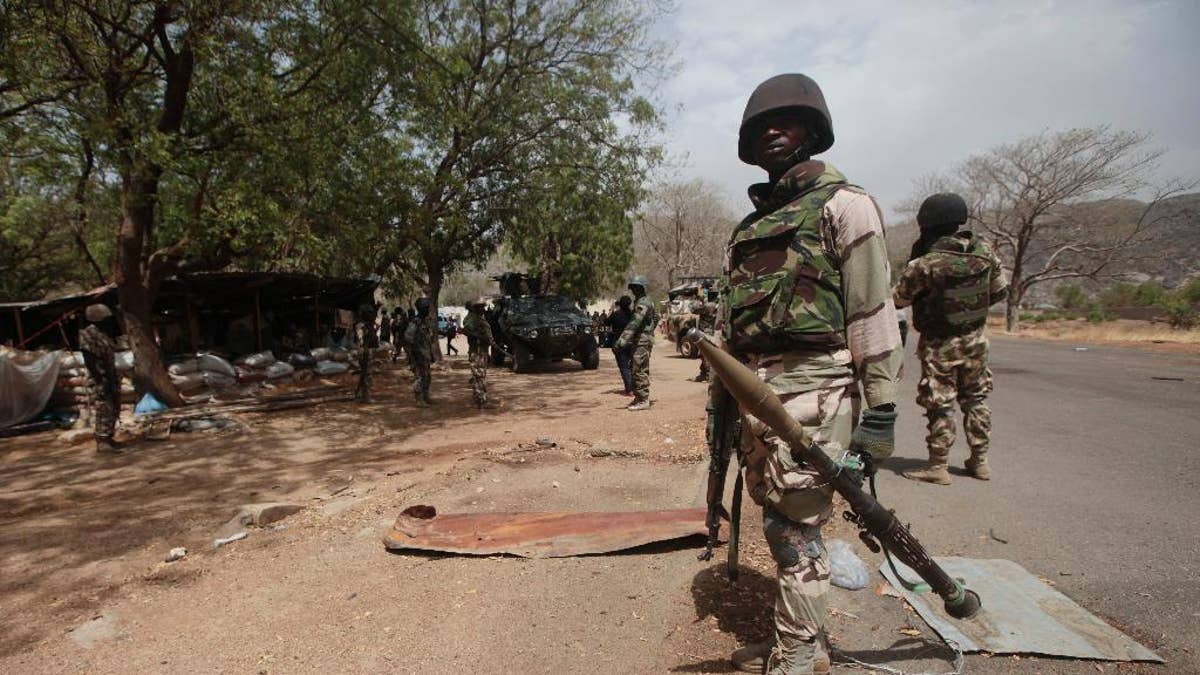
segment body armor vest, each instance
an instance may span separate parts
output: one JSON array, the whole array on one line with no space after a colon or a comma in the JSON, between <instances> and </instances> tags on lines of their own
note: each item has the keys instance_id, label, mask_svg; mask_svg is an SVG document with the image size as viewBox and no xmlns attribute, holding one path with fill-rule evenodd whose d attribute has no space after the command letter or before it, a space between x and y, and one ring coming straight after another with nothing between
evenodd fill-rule
<instances>
[{"instance_id":1,"label":"body armor vest","mask_svg":"<svg viewBox=\"0 0 1200 675\"><path fill-rule=\"evenodd\" d=\"M758 212L747 218L735 231L729 245L726 275L722 285L724 321L723 337L735 353L774 353L796 349L837 349L846 345L845 322L840 264L823 234L824 205L838 190L849 187L841 173L829 167L785 205L760 217Z\"/></svg>"},{"instance_id":2,"label":"body armor vest","mask_svg":"<svg viewBox=\"0 0 1200 675\"><path fill-rule=\"evenodd\" d=\"M945 338L967 334L984 327L991 302L990 291L992 260L984 242L971 233L960 233L959 235L944 237L935 242L928 256L937 258L931 265L936 279L932 289L914 304L914 323L917 330L934 338Z\"/></svg>"}]
</instances>

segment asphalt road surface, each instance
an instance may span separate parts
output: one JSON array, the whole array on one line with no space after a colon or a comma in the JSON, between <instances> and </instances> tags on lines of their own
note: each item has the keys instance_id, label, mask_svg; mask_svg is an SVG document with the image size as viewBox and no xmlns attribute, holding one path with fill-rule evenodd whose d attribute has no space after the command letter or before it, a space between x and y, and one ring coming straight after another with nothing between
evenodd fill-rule
<instances>
[{"instance_id":1,"label":"asphalt road surface","mask_svg":"<svg viewBox=\"0 0 1200 675\"><path fill-rule=\"evenodd\" d=\"M925 450L919 441L901 447L880 473L881 497L900 514L922 514L911 521L914 529L932 550L971 557L1012 559L1167 659L1166 673L1200 673L1200 434L1200 356L1008 338L992 338L993 397L992 481L984 484L965 475L960 467L968 452L960 434L950 457L955 484L944 488L900 479L899 471L922 464ZM898 439L923 439L925 418L913 401L919 366L909 343Z\"/></svg>"}]
</instances>

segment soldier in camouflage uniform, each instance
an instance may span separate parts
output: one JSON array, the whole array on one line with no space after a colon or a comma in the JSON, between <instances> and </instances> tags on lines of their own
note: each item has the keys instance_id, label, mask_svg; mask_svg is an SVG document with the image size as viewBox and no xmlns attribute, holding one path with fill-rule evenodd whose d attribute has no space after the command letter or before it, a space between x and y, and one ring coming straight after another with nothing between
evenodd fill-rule
<instances>
[{"instance_id":1,"label":"soldier in camouflage uniform","mask_svg":"<svg viewBox=\"0 0 1200 675\"><path fill-rule=\"evenodd\" d=\"M463 323L462 331L468 339L468 351L471 374L471 383L474 401L477 407L482 409L488 405L487 390L487 368L489 360L489 350L495 345L490 326L484 314L485 301L480 299L471 303L468 308L468 313Z\"/></svg>"},{"instance_id":2,"label":"soldier in camouflage uniform","mask_svg":"<svg viewBox=\"0 0 1200 675\"><path fill-rule=\"evenodd\" d=\"M617 342L616 348L620 350L633 349L632 362L632 379L635 399L627 406L627 410L636 411L645 410L650 407L650 359L654 341L654 334L659 318L658 311L653 300L648 297L646 290L648 283L644 276L639 275L632 278L628 286L635 298L632 318L625 328Z\"/></svg>"},{"instance_id":3,"label":"soldier in camouflage uniform","mask_svg":"<svg viewBox=\"0 0 1200 675\"><path fill-rule=\"evenodd\" d=\"M359 377L355 393L355 400L361 403L370 403L370 390L372 382L371 363L375 351L379 344L375 323L375 307L371 305L363 305L358 311L358 319L355 325L356 339L358 346L358 353ZM387 318L385 313L384 321L386 324Z\"/></svg>"},{"instance_id":4,"label":"soldier in camouflage uniform","mask_svg":"<svg viewBox=\"0 0 1200 675\"><path fill-rule=\"evenodd\" d=\"M715 327L720 305L716 301L715 295L706 290L705 294L695 312L697 316L697 329L710 336L715 334ZM706 359L701 353L699 372L693 381L700 382L707 382L710 377L710 370Z\"/></svg>"},{"instance_id":5,"label":"soldier in camouflage uniform","mask_svg":"<svg viewBox=\"0 0 1200 675\"><path fill-rule=\"evenodd\" d=\"M960 195L945 192L928 197L921 205L917 218L921 233L910 260L899 280L893 297L897 307L913 306L913 322L920 335L917 351L922 366L916 402L926 409L928 434L926 439L929 456L928 467L903 473L909 479L949 485L948 456L956 434L952 405L957 401L963 415L964 434L971 452L965 467L979 480L991 479L987 456L992 416L985 399L992 390L992 374L987 365L988 342L984 332L988 308L1006 297L1008 283L1000 262L988 244L972 232L958 230L968 217L967 205Z\"/></svg>"},{"instance_id":6,"label":"soldier in camouflage uniform","mask_svg":"<svg viewBox=\"0 0 1200 675\"><path fill-rule=\"evenodd\" d=\"M897 320L890 293L888 261L881 214L873 199L831 166L810 158L833 145L832 124L818 84L802 74L785 74L764 81L749 98L739 133L739 158L767 171L769 181L749 187L754 211L735 228L727 248L717 329L725 349L757 372L779 396L788 412L835 458L847 452L885 457L894 449L895 385L902 357ZM832 515L833 488L812 468L796 462L787 444L755 417L743 416L743 472L750 496L763 507L765 536L777 565L777 593L774 610L774 638L770 642L744 646L732 655L733 664L743 671L790 675L830 671L825 631L830 568L820 529ZM868 407L859 425L860 389Z\"/></svg>"},{"instance_id":7,"label":"soldier in camouflage uniform","mask_svg":"<svg viewBox=\"0 0 1200 675\"><path fill-rule=\"evenodd\" d=\"M431 379L431 368L434 346L431 341L432 337L429 331L428 318L430 313L431 303L430 298L422 297L415 302L416 316L410 320L405 330L405 342L408 348L409 363L413 374L413 393L418 406L427 406L432 404L430 395Z\"/></svg>"},{"instance_id":8,"label":"soldier in camouflage uniform","mask_svg":"<svg viewBox=\"0 0 1200 675\"><path fill-rule=\"evenodd\" d=\"M92 394L95 439L97 453L119 452L119 444L113 439L120 410L119 376L115 361L115 344L111 336L113 320L112 311L105 305L95 304L86 308L85 315L88 325L79 332L79 347L94 387Z\"/></svg>"}]
</instances>

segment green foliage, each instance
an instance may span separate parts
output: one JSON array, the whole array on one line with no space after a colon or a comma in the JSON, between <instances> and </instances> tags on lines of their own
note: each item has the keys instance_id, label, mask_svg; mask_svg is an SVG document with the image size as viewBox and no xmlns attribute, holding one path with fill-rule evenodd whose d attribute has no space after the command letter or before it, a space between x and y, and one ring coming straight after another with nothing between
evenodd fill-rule
<instances>
[{"instance_id":1,"label":"green foliage","mask_svg":"<svg viewBox=\"0 0 1200 675\"><path fill-rule=\"evenodd\" d=\"M1091 323L1100 323L1114 320L1117 318L1115 314L1095 304L1090 305L1086 315L1087 320Z\"/></svg>"},{"instance_id":2,"label":"green foliage","mask_svg":"<svg viewBox=\"0 0 1200 675\"><path fill-rule=\"evenodd\" d=\"M1137 294L1137 286L1130 283L1120 282L1111 285L1099 293L1097 300L1100 306L1106 308L1128 307L1135 306L1135 301Z\"/></svg>"},{"instance_id":3,"label":"green foliage","mask_svg":"<svg viewBox=\"0 0 1200 675\"><path fill-rule=\"evenodd\" d=\"M1177 289L1174 294L1174 298L1193 305L1200 303L1200 277L1194 277Z\"/></svg>"},{"instance_id":4,"label":"green foliage","mask_svg":"<svg viewBox=\"0 0 1200 675\"><path fill-rule=\"evenodd\" d=\"M1164 304L1169 325L1174 329L1189 330L1196 328L1200 323L1200 313L1192 303L1180 298L1172 298Z\"/></svg>"},{"instance_id":5,"label":"green foliage","mask_svg":"<svg viewBox=\"0 0 1200 675\"><path fill-rule=\"evenodd\" d=\"M1158 281L1152 280L1148 280L1138 285L1135 291L1133 300L1135 305L1139 307L1149 307L1158 306L1167 300L1168 293L1164 287Z\"/></svg>"},{"instance_id":6,"label":"green foliage","mask_svg":"<svg viewBox=\"0 0 1200 675\"><path fill-rule=\"evenodd\" d=\"M1058 299L1060 307L1064 309L1079 309L1084 307L1088 302L1087 296L1080 285L1076 284L1063 284L1055 289L1055 294Z\"/></svg>"}]
</instances>

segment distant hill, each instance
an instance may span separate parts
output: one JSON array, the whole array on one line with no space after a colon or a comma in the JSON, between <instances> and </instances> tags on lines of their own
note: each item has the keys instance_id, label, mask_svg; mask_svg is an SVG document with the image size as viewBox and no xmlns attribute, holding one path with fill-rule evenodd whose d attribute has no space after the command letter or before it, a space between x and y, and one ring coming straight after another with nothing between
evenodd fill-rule
<instances>
[{"instance_id":1,"label":"distant hill","mask_svg":"<svg viewBox=\"0 0 1200 675\"><path fill-rule=\"evenodd\" d=\"M1115 270L1131 281L1136 282L1154 279L1171 289L1190 277L1200 276L1200 193L1189 193L1170 198L1158 204L1148 215L1148 221L1160 220L1133 249L1131 259ZM1104 212L1105 218L1097 218L1097 227L1107 230L1127 228L1141 213L1147 204L1136 200L1106 200L1076 205L1076 210ZM911 247L918 237L918 229L914 220L907 220L888 228L886 232L889 255L895 277L907 261ZM1056 284L1049 282L1032 288L1029 306L1052 301ZM1098 286L1106 286L1110 281L1103 281Z\"/></svg>"}]
</instances>

